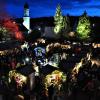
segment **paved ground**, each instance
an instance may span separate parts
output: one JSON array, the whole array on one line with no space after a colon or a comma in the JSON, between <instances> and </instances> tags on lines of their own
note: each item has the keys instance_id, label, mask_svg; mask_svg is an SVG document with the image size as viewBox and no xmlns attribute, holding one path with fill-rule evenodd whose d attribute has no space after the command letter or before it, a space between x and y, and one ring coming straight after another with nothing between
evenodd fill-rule
<instances>
[{"instance_id":1,"label":"paved ground","mask_svg":"<svg viewBox=\"0 0 100 100\"><path fill-rule=\"evenodd\" d=\"M0 100L4 100L2 98L2 95L0 95Z\"/></svg>"}]
</instances>

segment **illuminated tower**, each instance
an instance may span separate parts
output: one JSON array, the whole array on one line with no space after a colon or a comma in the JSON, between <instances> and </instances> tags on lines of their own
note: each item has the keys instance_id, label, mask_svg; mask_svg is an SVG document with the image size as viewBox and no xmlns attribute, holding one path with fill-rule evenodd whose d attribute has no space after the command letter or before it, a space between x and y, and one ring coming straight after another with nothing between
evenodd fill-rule
<instances>
[{"instance_id":1,"label":"illuminated tower","mask_svg":"<svg viewBox=\"0 0 100 100\"><path fill-rule=\"evenodd\" d=\"M24 14L23 21L24 19L23 24L29 31L28 34L30 31L30 20L29 11L29 7L27 3L25 3L24 8Z\"/></svg>"}]
</instances>

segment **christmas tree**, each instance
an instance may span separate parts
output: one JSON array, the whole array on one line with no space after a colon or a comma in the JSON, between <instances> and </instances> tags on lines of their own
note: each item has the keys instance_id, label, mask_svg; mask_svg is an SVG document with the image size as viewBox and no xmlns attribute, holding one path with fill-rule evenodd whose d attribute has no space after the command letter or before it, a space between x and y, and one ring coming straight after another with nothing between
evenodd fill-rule
<instances>
[{"instance_id":1,"label":"christmas tree","mask_svg":"<svg viewBox=\"0 0 100 100\"><path fill-rule=\"evenodd\" d=\"M54 31L56 34L60 33L64 27L63 19L64 21L64 19L61 12L61 8L59 4L56 9L56 13L54 17L54 22L55 20L54 25L55 23Z\"/></svg>"},{"instance_id":2,"label":"christmas tree","mask_svg":"<svg viewBox=\"0 0 100 100\"><path fill-rule=\"evenodd\" d=\"M78 37L81 39L85 39L89 38L89 35L91 31L91 27L89 19L89 17L88 17L86 12L84 12L84 13L79 19L78 26L77 27L77 31L76 29Z\"/></svg>"}]
</instances>

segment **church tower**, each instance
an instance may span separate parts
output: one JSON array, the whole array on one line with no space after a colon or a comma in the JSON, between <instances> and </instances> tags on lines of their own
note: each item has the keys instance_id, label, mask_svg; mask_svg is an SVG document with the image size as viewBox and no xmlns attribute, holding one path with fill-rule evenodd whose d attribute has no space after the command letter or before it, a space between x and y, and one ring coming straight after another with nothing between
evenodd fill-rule
<instances>
[{"instance_id":1,"label":"church tower","mask_svg":"<svg viewBox=\"0 0 100 100\"><path fill-rule=\"evenodd\" d=\"M30 20L29 11L29 7L27 3L25 3L24 8L24 14L23 21L23 25L29 30L28 34L30 31Z\"/></svg>"}]
</instances>

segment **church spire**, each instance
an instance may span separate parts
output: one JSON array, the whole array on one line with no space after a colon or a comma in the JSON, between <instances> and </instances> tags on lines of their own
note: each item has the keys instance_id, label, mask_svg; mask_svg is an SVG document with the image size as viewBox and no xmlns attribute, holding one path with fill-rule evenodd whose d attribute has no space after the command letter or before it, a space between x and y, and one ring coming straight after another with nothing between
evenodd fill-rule
<instances>
[{"instance_id":1,"label":"church spire","mask_svg":"<svg viewBox=\"0 0 100 100\"><path fill-rule=\"evenodd\" d=\"M27 2L24 4L24 8L29 9L29 6Z\"/></svg>"},{"instance_id":2,"label":"church spire","mask_svg":"<svg viewBox=\"0 0 100 100\"><path fill-rule=\"evenodd\" d=\"M23 21L24 19L23 24L30 32L30 19L29 10L29 6L27 2L26 2L24 6L24 14Z\"/></svg>"},{"instance_id":3,"label":"church spire","mask_svg":"<svg viewBox=\"0 0 100 100\"><path fill-rule=\"evenodd\" d=\"M27 2L24 4L24 16L29 17L29 6Z\"/></svg>"}]
</instances>

